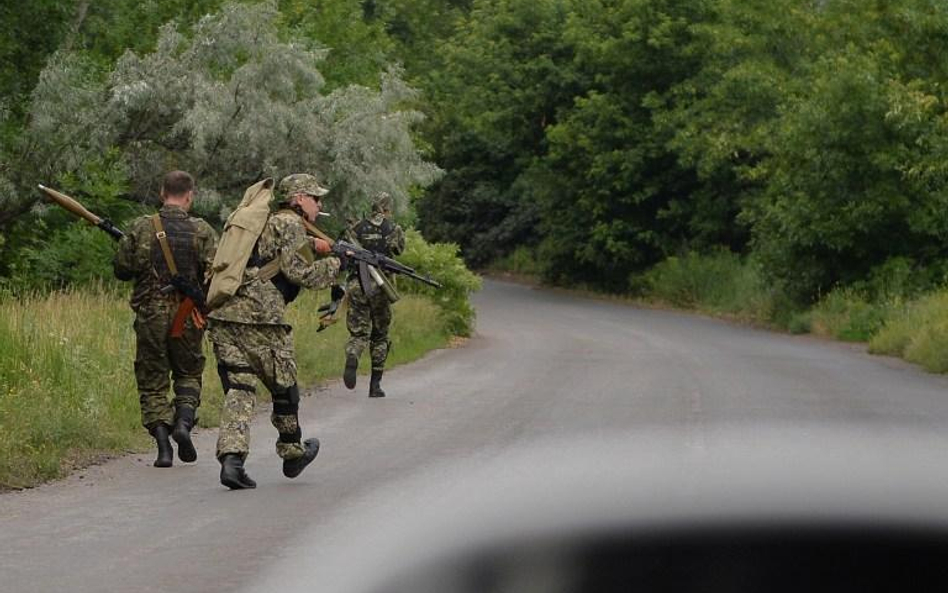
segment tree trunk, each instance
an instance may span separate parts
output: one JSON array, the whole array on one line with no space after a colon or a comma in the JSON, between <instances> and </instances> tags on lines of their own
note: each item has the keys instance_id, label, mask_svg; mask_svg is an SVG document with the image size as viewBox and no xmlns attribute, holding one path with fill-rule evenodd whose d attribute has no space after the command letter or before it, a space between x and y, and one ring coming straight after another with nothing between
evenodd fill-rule
<instances>
[{"instance_id":1,"label":"tree trunk","mask_svg":"<svg viewBox=\"0 0 948 593\"><path fill-rule=\"evenodd\" d=\"M72 49L75 42L79 35L79 33L86 17L91 0L79 0L77 4L75 17L63 44L63 49L68 51Z\"/></svg>"}]
</instances>

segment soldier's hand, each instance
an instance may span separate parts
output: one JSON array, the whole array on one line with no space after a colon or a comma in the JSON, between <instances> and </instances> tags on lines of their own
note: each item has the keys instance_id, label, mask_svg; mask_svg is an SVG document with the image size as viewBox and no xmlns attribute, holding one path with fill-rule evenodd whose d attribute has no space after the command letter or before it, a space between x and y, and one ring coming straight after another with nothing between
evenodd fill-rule
<instances>
[{"instance_id":1,"label":"soldier's hand","mask_svg":"<svg viewBox=\"0 0 948 593\"><path fill-rule=\"evenodd\" d=\"M312 239L314 250L317 255L324 256L329 254L333 251L330 245L327 241L317 237L313 237Z\"/></svg>"}]
</instances>

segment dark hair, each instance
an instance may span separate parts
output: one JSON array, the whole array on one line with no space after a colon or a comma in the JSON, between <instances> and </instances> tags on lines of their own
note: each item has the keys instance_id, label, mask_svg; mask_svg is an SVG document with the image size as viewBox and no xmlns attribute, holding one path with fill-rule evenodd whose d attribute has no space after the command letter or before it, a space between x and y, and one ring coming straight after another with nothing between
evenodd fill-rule
<instances>
[{"instance_id":1,"label":"dark hair","mask_svg":"<svg viewBox=\"0 0 948 593\"><path fill-rule=\"evenodd\" d=\"M194 189L194 179L189 173L179 170L169 172L165 175L162 182L161 191L162 195L167 196L181 196Z\"/></svg>"}]
</instances>

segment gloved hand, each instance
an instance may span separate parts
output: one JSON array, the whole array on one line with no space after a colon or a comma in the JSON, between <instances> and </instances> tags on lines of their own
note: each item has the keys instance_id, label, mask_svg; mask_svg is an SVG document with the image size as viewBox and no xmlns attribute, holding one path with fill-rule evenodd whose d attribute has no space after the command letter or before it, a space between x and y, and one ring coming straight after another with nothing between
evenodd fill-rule
<instances>
[{"instance_id":1,"label":"gloved hand","mask_svg":"<svg viewBox=\"0 0 948 593\"><path fill-rule=\"evenodd\" d=\"M332 285L331 290L331 301L339 301L343 299L346 293L345 289L340 285Z\"/></svg>"},{"instance_id":2,"label":"gloved hand","mask_svg":"<svg viewBox=\"0 0 948 593\"><path fill-rule=\"evenodd\" d=\"M340 263L339 272L346 272L349 262L349 258L347 257L347 253L334 252L334 254L338 259Z\"/></svg>"},{"instance_id":3,"label":"gloved hand","mask_svg":"<svg viewBox=\"0 0 948 593\"><path fill-rule=\"evenodd\" d=\"M315 252L317 255L322 256L329 255L332 251L330 244L326 241L317 237L312 238L312 239Z\"/></svg>"}]
</instances>

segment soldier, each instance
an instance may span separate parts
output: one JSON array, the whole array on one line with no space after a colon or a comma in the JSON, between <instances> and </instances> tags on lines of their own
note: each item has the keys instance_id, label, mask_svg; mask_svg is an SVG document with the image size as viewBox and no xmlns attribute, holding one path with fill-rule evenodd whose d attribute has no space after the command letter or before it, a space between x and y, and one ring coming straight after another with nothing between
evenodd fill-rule
<instances>
[{"instance_id":1,"label":"soldier","mask_svg":"<svg viewBox=\"0 0 948 593\"><path fill-rule=\"evenodd\" d=\"M347 315L347 326L350 336L345 348L346 356L344 383L349 390L355 387L359 359L364 349L369 346L372 366L369 393L369 397L385 397L380 383L391 343L387 335L392 316L390 299L382 289L369 296L364 292L357 273L353 269L347 284L349 299L349 307ZM364 248L390 257L401 254L405 246L405 235L401 227L392 221L393 204L389 193L382 192L373 200L372 215L357 222L350 230L353 239Z\"/></svg>"},{"instance_id":2,"label":"soldier","mask_svg":"<svg viewBox=\"0 0 948 593\"><path fill-rule=\"evenodd\" d=\"M245 472L244 463L249 453L250 426L255 402L255 381L259 378L272 395L271 422L278 432L276 452L283 460L283 474L294 479L318 455L319 441L313 438L301 443L302 433L298 420L299 390L296 379L296 366L292 330L284 318L285 307L296 298L301 288L320 289L331 284L340 267L340 259L332 257L316 260L314 255L330 254L330 244L320 239L308 239L301 217L315 223L321 208L321 199L328 191L310 174L293 174L284 178L278 186L279 210L270 215L256 244L237 292L212 313L210 334L225 395L217 447L217 457L221 464L220 483L232 489L254 488L256 484Z\"/></svg>"},{"instance_id":3,"label":"soldier","mask_svg":"<svg viewBox=\"0 0 948 593\"><path fill-rule=\"evenodd\" d=\"M203 299L202 287L211 268L217 241L217 234L205 220L187 215L194 197L194 179L185 171L171 171L164 176L160 193L162 206L159 213L137 218L120 244L113 262L114 275L122 281L135 281L130 303L136 315L134 325L136 336L135 372L139 394L143 425L155 439L158 452L154 467L171 467L174 460L169 435L178 443L178 457L185 462L194 462L197 456L190 434L201 399L202 377L205 360L202 349L204 320L198 307ZM168 390L172 381L174 394L173 407L168 400Z\"/></svg>"}]
</instances>

